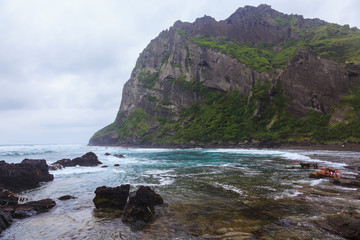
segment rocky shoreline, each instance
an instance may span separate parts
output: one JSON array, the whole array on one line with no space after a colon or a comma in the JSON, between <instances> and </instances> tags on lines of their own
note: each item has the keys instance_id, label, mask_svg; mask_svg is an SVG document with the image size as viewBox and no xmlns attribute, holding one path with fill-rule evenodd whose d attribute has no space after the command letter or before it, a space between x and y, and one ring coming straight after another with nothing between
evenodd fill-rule
<instances>
[{"instance_id":1,"label":"rocky shoreline","mask_svg":"<svg viewBox=\"0 0 360 240\"><path fill-rule=\"evenodd\" d=\"M11 164L7 163L3 160L0 161L0 233L12 224L13 218L18 219L30 217L48 210L57 204L54 200L49 198L35 201L29 201L33 199L25 198L13 192L19 192L40 187L40 183L45 182L53 181L54 177L53 175L49 173L49 170L57 170L65 167L84 166L97 166L98 164L102 164L94 153L88 152L82 156L74 159L62 159L49 166L44 159L24 159L21 163ZM75 198L72 196L64 196L59 198L59 200L65 200ZM20 204L18 203L25 201L27 203Z\"/></svg>"},{"instance_id":2,"label":"rocky shoreline","mask_svg":"<svg viewBox=\"0 0 360 240\"><path fill-rule=\"evenodd\" d=\"M53 181L54 177L48 170L54 171L68 167L82 166L93 167L102 164L98 159L97 155L92 152L88 152L82 156L72 159L62 159L53 163L49 166L44 159L24 159L21 163L13 164L9 164L4 161L0 161L0 233L11 225L14 219L28 218L40 213L45 212L56 205L55 201L49 198L36 201L29 201L33 199L29 199L21 196L11 191L19 192L39 187L41 182ZM141 221L148 222L152 220L155 214L155 210L154 206L163 204L163 200L161 196L155 193L150 187L142 186L136 191L130 192L130 185L128 184L114 188L106 187L98 187L95 191L95 197L93 200L95 208L100 210L107 209L118 210L122 212L122 221L127 222L132 222ZM76 197L69 195L65 195L58 198L61 201L76 199ZM114 154L113 156L119 158L125 158L125 156L120 154ZM106 156L112 155L106 152ZM21 205L19 202L26 202Z\"/></svg>"},{"instance_id":3,"label":"rocky shoreline","mask_svg":"<svg viewBox=\"0 0 360 240\"><path fill-rule=\"evenodd\" d=\"M324 182L313 187L304 185L297 189L302 194L294 198L302 202L312 203L319 211L319 216L315 219L309 220L313 225L326 232L330 232L351 239L358 239L360 233L356 227L360 222L360 216L358 207L356 207L356 201L360 200L360 195L359 186L355 185L348 186L346 180L340 179L332 179L328 182ZM154 206L158 204L162 204L163 200L151 201L152 195L157 199L161 199L151 190L141 185L137 191L130 193L128 185L125 192L126 200L122 201L121 206L113 208L102 204L107 202L111 204L114 200L112 195L115 189L104 187L96 188L94 203L96 209L95 212L101 212L105 209L111 209L110 213L118 210L122 213L118 217L124 221L129 222L143 221L144 222L151 222L155 214ZM19 218L30 217L36 214L46 211L57 204L53 199L45 199L38 201L33 201L23 204L15 204L15 206L4 205L0 207L0 231L10 226L13 218ZM98 166L97 156L93 153L88 153L77 159L77 164L82 159L89 159L92 166ZM352 171L360 176L358 166L360 161L354 161L348 166ZM61 167L73 167L72 160L58 161L56 164L68 163L71 165ZM347 143L344 147L340 146L341 149L359 146L354 143ZM282 149L305 149L303 148L296 148L293 146L287 146L283 145ZM68 195L58 200L66 200L73 199L76 197ZM313 145L306 148L309 150L314 150L321 145ZM327 148L326 150L338 150L339 146L334 144L332 149ZM345 190L340 187L349 187L356 188L356 190ZM289 219L285 218L279 220L282 225L281 221L288 223ZM123 155L112 155L118 158L123 158ZM143 192L151 193L144 196ZM341 196L341 201L335 200ZM113 154L106 153L106 157ZM90 166L88 162L83 166ZM100 192L107 192L102 196ZM333 162L337 162L334 156ZM11 201L15 201L14 195ZM44 207L35 208L42 205L42 203ZM306 173L303 178L307 178ZM108 199L105 201L104 195ZM303 164L304 168L308 165ZM100 208L99 205L99 197L100 199ZM308 172L304 169L304 173ZM27 160L26 163L32 160Z\"/></svg>"}]
</instances>

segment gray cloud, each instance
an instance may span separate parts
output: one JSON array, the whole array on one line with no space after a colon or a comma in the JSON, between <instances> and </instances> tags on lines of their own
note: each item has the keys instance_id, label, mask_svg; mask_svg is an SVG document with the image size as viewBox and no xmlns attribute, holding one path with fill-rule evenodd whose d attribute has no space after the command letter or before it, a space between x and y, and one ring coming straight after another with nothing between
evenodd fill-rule
<instances>
[{"instance_id":1,"label":"gray cloud","mask_svg":"<svg viewBox=\"0 0 360 240\"><path fill-rule=\"evenodd\" d=\"M177 20L192 22L198 17L209 15L219 20L225 19L238 8L247 5L257 6L265 1L226 0L222 1L214 0L173 0L169 1L155 0L122 1L118 0L55 0L51 1L35 0L0 0L0 68L0 144L21 143L86 143L91 135L97 130L113 121L120 104L123 85L130 75L139 54L151 40L163 30L167 29ZM360 22L358 1L345 0L340 2L333 0L324 1L314 0L293 1L273 0L265 2L278 11L303 15L307 18L317 17L327 21L356 26Z\"/></svg>"}]
</instances>

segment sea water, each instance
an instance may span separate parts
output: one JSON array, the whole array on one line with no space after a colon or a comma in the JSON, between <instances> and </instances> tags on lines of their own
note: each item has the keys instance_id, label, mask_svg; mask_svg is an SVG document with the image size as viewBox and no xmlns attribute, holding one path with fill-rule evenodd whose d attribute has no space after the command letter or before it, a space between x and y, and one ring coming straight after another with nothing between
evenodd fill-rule
<instances>
[{"instance_id":1,"label":"sea water","mask_svg":"<svg viewBox=\"0 0 360 240\"><path fill-rule=\"evenodd\" d=\"M36 200L51 198L58 204L48 212L24 219L15 220L10 228L1 233L0 239L218 239L244 239L255 237L287 239L291 233L296 238L342 239L334 235L327 234L311 225L311 219L323 214L311 200L300 196L305 194L300 189L322 184L324 180L312 180L307 177L309 170L283 169L285 165L290 165L294 162L316 162L320 165L345 170L347 158L357 158L357 153L348 152L346 158L338 152L322 151L238 149L155 149L108 147L93 147L82 145L19 145L15 146L0 146L0 159L10 163L20 163L24 158L35 159L46 159L49 164L61 159L78 157L90 151L94 152L103 164L95 167L70 167L50 172L55 176L52 182L44 183L38 188L22 192L22 196ZM121 213L96 211L92 201L95 196L94 192L97 187L102 186L115 187L123 184L131 184L131 190L136 190L138 186L149 186L163 197L165 204L156 208L155 221L146 224L140 222L133 224L121 222ZM56 199L64 195L73 195L76 199L61 201ZM107 152L114 154L123 154L125 158L117 158L113 156L105 156ZM325 160L328 155L337 161ZM109 166L102 169L102 165Z\"/></svg>"}]
</instances>

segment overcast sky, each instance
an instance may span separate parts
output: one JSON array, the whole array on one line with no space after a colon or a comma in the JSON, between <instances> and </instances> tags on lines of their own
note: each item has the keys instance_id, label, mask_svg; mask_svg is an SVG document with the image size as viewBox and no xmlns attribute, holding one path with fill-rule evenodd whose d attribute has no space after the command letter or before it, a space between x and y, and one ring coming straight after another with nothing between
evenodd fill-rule
<instances>
[{"instance_id":1,"label":"overcast sky","mask_svg":"<svg viewBox=\"0 0 360 240\"><path fill-rule=\"evenodd\" d=\"M129 1L111 0L0 0L0 144L22 144L87 143L93 133L113 121L120 105L123 84L128 80L137 58L146 45L162 31L172 26L175 21L192 22L198 17L209 15L218 20L226 19L238 8L247 5L257 6L263 2L284 13L302 15L306 18L318 18L331 22L360 27L360 5L358 0L303 0L299 1L277 0L248 1L236 0L144 0Z\"/></svg>"}]
</instances>

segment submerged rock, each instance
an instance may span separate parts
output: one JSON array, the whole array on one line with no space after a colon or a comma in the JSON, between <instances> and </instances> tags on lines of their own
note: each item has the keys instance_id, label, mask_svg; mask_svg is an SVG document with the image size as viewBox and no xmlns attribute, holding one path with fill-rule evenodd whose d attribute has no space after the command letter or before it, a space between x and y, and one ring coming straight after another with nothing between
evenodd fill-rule
<instances>
[{"instance_id":1,"label":"submerged rock","mask_svg":"<svg viewBox=\"0 0 360 240\"><path fill-rule=\"evenodd\" d=\"M105 187L107 186L98 187L95 191L96 196L93 200L94 203L96 208L113 208L123 210L126 205L129 194L130 186L128 183L127 185L123 185L112 188L113 187Z\"/></svg>"},{"instance_id":2,"label":"submerged rock","mask_svg":"<svg viewBox=\"0 0 360 240\"><path fill-rule=\"evenodd\" d=\"M98 158L95 153L91 152L89 152L80 157L78 157L71 160L72 159L65 159L59 160L52 164L50 165L55 166L59 166L59 165L63 167L73 167L78 165L81 166L96 166L100 164L102 164L103 163L99 161Z\"/></svg>"},{"instance_id":3,"label":"submerged rock","mask_svg":"<svg viewBox=\"0 0 360 240\"><path fill-rule=\"evenodd\" d=\"M12 191L19 191L39 187L41 182L52 181L54 178L52 174L49 174L48 167L46 160L41 159L24 159L21 163L13 164L9 164L4 161L0 161L0 185Z\"/></svg>"},{"instance_id":4,"label":"submerged rock","mask_svg":"<svg viewBox=\"0 0 360 240\"><path fill-rule=\"evenodd\" d=\"M76 197L69 195L65 195L60 197L59 196L58 200L62 200L62 201L71 199L75 199Z\"/></svg>"}]
</instances>

